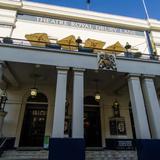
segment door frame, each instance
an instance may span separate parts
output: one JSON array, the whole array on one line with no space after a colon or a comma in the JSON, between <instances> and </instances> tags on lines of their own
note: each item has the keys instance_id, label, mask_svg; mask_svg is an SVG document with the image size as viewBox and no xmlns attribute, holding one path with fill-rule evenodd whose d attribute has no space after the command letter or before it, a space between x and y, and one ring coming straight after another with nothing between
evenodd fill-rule
<instances>
[{"instance_id":1,"label":"door frame","mask_svg":"<svg viewBox=\"0 0 160 160\"><path fill-rule=\"evenodd\" d=\"M24 116L26 108L26 104L28 103L32 103L32 104L36 103L47 104L48 106L47 111L46 124L47 126L48 113L50 109L49 106L50 102L49 101L49 97L48 99L49 95L48 94L42 91L42 92L40 90L40 93L42 93L46 96L48 100L48 102L28 102L27 100L30 95L30 92L26 91L28 92L24 92L23 96L22 94L22 99L18 115L19 115L18 118L18 122L16 130L16 134L15 145L14 145L16 148L19 147L21 132L22 132L22 128L23 124Z\"/></svg>"},{"instance_id":2,"label":"door frame","mask_svg":"<svg viewBox=\"0 0 160 160\"><path fill-rule=\"evenodd\" d=\"M101 146L98 146L100 149L103 145L103 140L102 142L103 138L102 130L103 132L102 127L102 121L101 123L102 119L101 115L102 117L101 112L101 108L99 103L99 105L85 104L84 105L84 113L85 111L85 107L92 108L98 108L99 110L99 118L100 130L101 134L100 132L100 140ZM98 148L96 147L85 147L88 148Z\"/></svg>"}]
</instances>

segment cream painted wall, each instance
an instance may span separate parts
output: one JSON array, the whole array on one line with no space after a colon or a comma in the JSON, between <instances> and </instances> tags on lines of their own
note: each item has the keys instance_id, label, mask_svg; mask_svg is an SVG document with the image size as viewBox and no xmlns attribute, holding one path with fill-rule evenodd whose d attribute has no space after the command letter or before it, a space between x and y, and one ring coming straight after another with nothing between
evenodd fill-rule
<instances>
[{"instance_id":1,"label":"cream painted wall","mask_svg":"<svg viewBox=\"0 0 160 160\"><path fill-rule=\"evenodd\" d=\"M22 126L25 109L25 107L26 101L30 93L30 89L29 91L30 86L24 86L24 87L18 90L12 89L10 89L7 91L8 95L8 99L5 110L8 112L8 113L5 118L4 122L3 131L3 135L9 137L16 137L16 141L15 146L17 147L19 143L19 140ZM50 136L52 132L53 116L54 104L55 86L52 87L48 86L44 86L42 85L38 87L39 91L43 93L47 96L48 100L48 112L47 116L45 134L46 136Z\"/></svg>"},{"instance_id":2,"label":"cream painted wall","mask_svg":"<svg viewBox=\"0 0 160 160\"><path fill-rule=\"evenodd\" d=\"M103 109L103 133L104 131L103 135L104 137L102 138L120 138L124 139L129 138L127 139L133 138L131 124L129 112L129 108L128 105L130 98L129 100L129 95L123 95L119 96L113 95L114 96L109 96L105 94L102 94L102 100L101 104ZM113 136L110 134L109 123L109 119L114 116L113 115L112 107L113 103L116 99L119 102L120 106L120 114L122 118L123 116L125 120L126 130L127 132L125 136ZM103 141L104 143L104 140Z\"/></svg>"},{"instance_id":3,"label":"cream painted wall","mask_svg":"<svg viewBox=\"0 0 160 160\"><path fill-rule=\"evenodd\" d=\"M12 26L0 25L0 37L9 37L11 33L12 29Z\"/></svg>"},{"instance_id":4,"label":"cream painted wall","mask_svg":"<svg viewBox=\"0 0 160 160\"><path fill-rule=\"evenodd\" d=\"M84 42L87 38L91 38L104 41L106 44L104 48L118 41L123 45L125 46L126 42L128 42L134 47L138 49L142 52L148 54L148 49L147 44L145 38L145 36L142 36L128 35L120 33L112 33L101 31L94 31L86 29L81 29L64 26L58 26L49 24L45 24L36 22L32 22L18 19L16 23L16 27L13 32L12 37L15 38L25 39L25 34L40 33L47 33L49 37L49 38L58 40L68 36L71 35L75 35L77 39L78 36L80 36L83 41Z\"/></svg>"},{"instance_id":5,"label":"cream painted wall","mask_svg":"<svg viewBox=\"0 0 160 160\"><path fill-rule=\"evenodd\" d=\"M106 92L102 91L100 91L101 95L100 108L101 122L102 140L102 146L105 147L105 139L108 138L121 138L128 139L133 138L131 122L130 118L129 109L128 105L130 100L128 91L127 93L123 93L119 95L111 95ZM110 119L113 115L112 108L113 103L116 99L119 102L120 106L120 115L125 118L126 131L127 131L126 135L124 136L114 136L110 135L109 122L109 117ZM85 96L94 96L94 92L90 90L89 90L85 92Z\"/></svg>"},{"instance_id":6,"label":"cream painted wall","mask_svg":"<svg viewBox=\"0 0 160 160\"><path fill-rule=\"evenodd\" d=\"M0 8L0 37L3 37L10 36L12 32L12 30L15 24L17 11L13 10L3 9Z\"/></svg>"},{"instance_id":7,"label":"cream painted wall","mask_svg":"<svg viewBox=\"0 0 160 160\"><path fill-rule=\"evenodd\" d=\"M19 143L19 140L22 126L25 108L25 103L27 98L29 94L29 88L31 87L26 85L22 88L18 90L13 89L9 89L8 92L8 99L9 99L5 109L8 113L6 117L5 118L3 130L4 135L10 137L10 136L15 137L16 137L16 142L15 147L17 147ZM120 108L121 116L125 117L126 124L127 134L126 136L116 137L113 138L132 138L132 132L131 127L130 118L128 110L128 104L129 100L128 96L124 95L116 97L113 95L114 96L108 96L107 93L102 93L102 99L100 104L101 116L102 141L104 147L105 145L105 138L112 138L109 131L109 118L113 116L112 113L112 105L115 99L115 98L119 101L120 105ZM45 135L47 136L51 136L52 130L53 120L54 100L55 90L55 86L51 87L52 86L39 86L39 91L40 91L45 94L48 98L48 112L46 126ZM87 91L85 95L92 95L93 91L89 92L91 93L88 92ZM70 103L72 103L71 100L70 98ZM72 94L71 91L70 94Z\"/></svg>"}]
</instances>

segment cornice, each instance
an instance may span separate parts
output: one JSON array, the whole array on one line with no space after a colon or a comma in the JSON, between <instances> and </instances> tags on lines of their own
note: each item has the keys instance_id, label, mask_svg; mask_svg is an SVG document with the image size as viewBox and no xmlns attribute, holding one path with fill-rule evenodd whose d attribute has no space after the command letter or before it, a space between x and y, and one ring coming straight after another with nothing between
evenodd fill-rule
<instances>
[{"instance_id":1,"label":"cornice","mask_svg":"<svg viewBox=\"0 0 160 160\"><path fill-rule=\"evenodd\" d=\"M152 19L149 20L149 21L142 19L128 17L116 15L109 14L103 13L98 13L96 12L83 10L70 8L57 6L44 4L40 3L32 2L21 0L0 0L0 4L1 8L13 9L13 8L23 13L33 14L54 17L70 19L81 20L89 22L105 24L117 27L121 27L129 29L146 30L153 30L160 31L160 21Z\"/></svg>"},{"instance_id":2,"label":"cornice","mask_svg":"<svg viewBox=\"0 0 160 160\"><path fill-rule=\"evenodd\" d=\"M113 26L117 26L122 27L142 30L146 30L149 29L148 24L145 20L134 18L127 17L114 15L109 14L99 13L91 11L87 11L83 10L57 6L51 5L42 4L33 2L23 1L23 5L21 9L21 11L24 11L30 13L41 14L50 16L54 16L52 15L59 17L76 19L93 22L107 24L109 24Z\"/></svg>"},{"instance_id":3,"label":"cornice","mask_svg":"<svg viewBox=\"0 0 160 160\"><path fill-rule=\"evenodd\" d=\"M0 8L0 24L3 25L10 25L8 26L13 25L15 24L16 16L17 11L13 10L3 9Z\"/></svg>"},{"instance_id":4,"label":"cornice","mask_svg":"<svg viewBox=\"0 0 160 160\"><path fill-rule=\"evenodd\" d=\"M150 28L151 30L160 31L160 21L159 21L155 19L150 19L149 22Z\"/></svg>"},{"instance_id":5,"label":"cornice","mask_svg":"<svg viewBox=\"0 0 160 160\"><path fill-rule=\"evenodd\" d=\"M21 0L0 0L0 5L1 7L10 8L18 8L22 6L22 4Z\"/></svg>"}]
</instances>

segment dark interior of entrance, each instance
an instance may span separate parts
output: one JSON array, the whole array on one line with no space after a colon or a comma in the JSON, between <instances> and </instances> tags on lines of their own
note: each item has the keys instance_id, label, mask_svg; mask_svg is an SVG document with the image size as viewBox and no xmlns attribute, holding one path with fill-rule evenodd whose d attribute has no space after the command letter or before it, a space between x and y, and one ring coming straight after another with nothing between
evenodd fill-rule
<instances>
[{"instance_id":1,"label":"dark interior of entrance","mask_svg":"<svg viewBox=\"0 0 160 160\"><path fill-rule=\"evenodd\" d=\"M32 97L30 96L27 101L24 117L22 129L21 134L19 147L43 147L44 136L45 134L45 129L47 114L47 109L48 105L47 104L47 100L46 96L40 93L38 93L36 97Z\"/></svg>"},{"instance_id":2,"label":"dark interior of entrance","mask_svg":"<svg viewBox=\"0 0 160 160\"><path fill-rule=\"evenodd\" d=\"M84 110L84 135L85 139L86 147L100 147L102 146L101 141L101 129L100 116L100 112L99 103L96 101L95 101L94 97L90 96L86 97L85 97L84 101L85 105Z\"/></svg>"}]
</instances>

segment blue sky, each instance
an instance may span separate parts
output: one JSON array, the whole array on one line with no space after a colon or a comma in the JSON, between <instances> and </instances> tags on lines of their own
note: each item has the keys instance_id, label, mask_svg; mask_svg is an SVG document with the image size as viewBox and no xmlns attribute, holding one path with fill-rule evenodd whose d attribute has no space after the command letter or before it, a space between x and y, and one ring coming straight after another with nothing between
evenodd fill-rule
<instances>
[{"instance_id":1,"label":"blue sky","mask_svg":"<svg viewBox=\"0 0 160 160\"><path fill-rule=\"evenodd\" d=\"M90 6L90 10L99 12L110 13L118 15L127 16L138 18L143 18L147 17L145 15L144 9L142 4L142 0L90 0L91 2ZM88 0L27 0L30 1L38 2L56 5L82 9L86 9L86 1ZM160 0L145 0L148 11L150 18L159 19L160 21Z\"/></svg>"}]
</instances>

